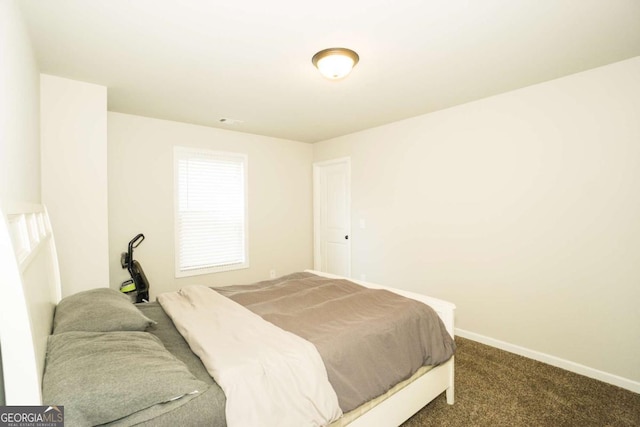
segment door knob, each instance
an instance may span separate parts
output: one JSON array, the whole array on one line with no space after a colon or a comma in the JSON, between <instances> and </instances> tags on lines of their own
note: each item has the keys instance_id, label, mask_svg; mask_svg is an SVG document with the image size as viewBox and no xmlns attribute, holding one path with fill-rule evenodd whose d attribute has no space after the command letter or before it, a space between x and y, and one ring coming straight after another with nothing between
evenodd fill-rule
<instances>
[{"instance_id":1,"label":"door knob","mask_svg":"<svg viewBox=\"0 0 640 427\"><path fill-rule=\"evenodd\" d=\"M349 238L349 236L347 235L345 235L345 239L348 240Z\"/></svg>"}]
</instances>

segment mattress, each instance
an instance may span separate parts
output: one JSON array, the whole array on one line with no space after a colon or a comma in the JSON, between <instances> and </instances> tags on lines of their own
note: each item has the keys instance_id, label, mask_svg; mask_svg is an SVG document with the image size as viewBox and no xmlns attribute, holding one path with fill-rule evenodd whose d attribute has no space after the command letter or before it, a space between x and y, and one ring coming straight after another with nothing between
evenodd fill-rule
<instances>
[{"instance_id":1,"label":"mattress","mask_svg":"<svg viewBox=\"0 0 640 427\"><path fill-rule=\"evenodd\" d=\"M174 410L141 424L145 426L171 426L183 424L188 420L188 424L213 426L218 427L226 426L225 415L225 407L226 399L224 393L211 377L198 357L192 352L187 343L177 330L168 316L157 302L138 304L137 307L148 317L154 320L158 323L152 327L148 331L160 339L168 350L186 365L195 377L212 385L209 390ZM343 427L382 402L390 396L396 393L432 369L432 366L423 366L409 378L401 382L382 395L361 405L357 408L344 414L341 418L330 425L330 427Z\"/></svg>"},{"instance_id":2,"label":"mattress","mask_svg":"<svg viewBox=\"0 0 640 427\"><path fill-rule=\"evenodd\" d=\"M253 284L213 288L218 292L279 327L313 343L322 357L329 380L336 393L343 412L348 412L386 392L399 382L408 378L425 364L437 365L445 362L453 355L455 344L436 312L428 305L383 289L371 289L343 279L326 278L304 271Z\"/></svg>"}]
</instances>

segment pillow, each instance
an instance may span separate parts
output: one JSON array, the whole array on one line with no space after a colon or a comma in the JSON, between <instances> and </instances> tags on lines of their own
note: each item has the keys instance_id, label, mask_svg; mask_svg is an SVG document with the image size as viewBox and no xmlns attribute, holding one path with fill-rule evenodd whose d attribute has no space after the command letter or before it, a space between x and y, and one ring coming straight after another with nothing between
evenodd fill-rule
<instances>
[{"instance_id":1,"label":"pillow","mask_svg":"<svg viewBox=\"0 0 640 427\"><path fill-rule=\"evenodd\" d=\"M125 294L110 288L99 288L78 293L62 299L56 307L53 324L53 334L72 331L100 332L119 331L143 331L155 322L142 314Z\"/></svg>"},{"instance_id":2,"label":"pillow","mask_svg":"<svg viewBox=\"0 0 640 427\"><path fill-rule=\"evenodd\" d=\"M49 337L45 370L43 378L43 401L47 405L63 405L65 410L65 424L71 426L98 425L111 422L164 402L186 402L208 389L209 385L195 378L184 364L167 351L158 338L147 332L124 331L120 332L70 332L53 335ZM168 411L176 405L160 405Z\"/></svg>"}]
</instances>

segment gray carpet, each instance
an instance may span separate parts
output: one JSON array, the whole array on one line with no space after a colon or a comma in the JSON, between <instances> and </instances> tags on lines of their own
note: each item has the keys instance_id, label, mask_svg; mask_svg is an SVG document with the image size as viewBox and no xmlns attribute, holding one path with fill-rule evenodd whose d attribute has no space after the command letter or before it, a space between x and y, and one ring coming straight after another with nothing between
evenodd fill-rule
<instances>
[{"instance_id":1,"label":"gray carpet","mask_svg":"<svg viewBox=\"0 0 640 427\"><path fill-rule=\"evenodd\" d=\"M611 426L640 426L640 395L611 385L469 340L457 337L455 387L456 401L454 405L447 405L444 394L438 397L401 426L405 427L434 426L577 426L581 427L590 426L598 427Z\"/></svg>"}]
</instances>

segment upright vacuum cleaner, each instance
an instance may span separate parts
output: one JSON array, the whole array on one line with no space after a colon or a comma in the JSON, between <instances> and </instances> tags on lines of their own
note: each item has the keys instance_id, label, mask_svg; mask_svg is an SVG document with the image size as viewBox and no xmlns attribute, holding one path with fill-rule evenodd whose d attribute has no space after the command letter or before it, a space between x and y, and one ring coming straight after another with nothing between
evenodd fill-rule
<instances>
[{"instance_id":1,"label":"upright vacuum cleaner","mask_svg":"<svg viewBox=\"0 0 640 427\"><path fill-rule=\"evenodd\" d=\"M124 293L131 294L136 293L136 303L149 302L149 283L139 262L133 259L133 249L137 248L144 239L144 235L142 233L135 236L128 244L128 251L121 254L121 265L123 269L127 268L131 276L131 279L124 281L120 287L120 291Z\"/></svg>"}]
</instances>

